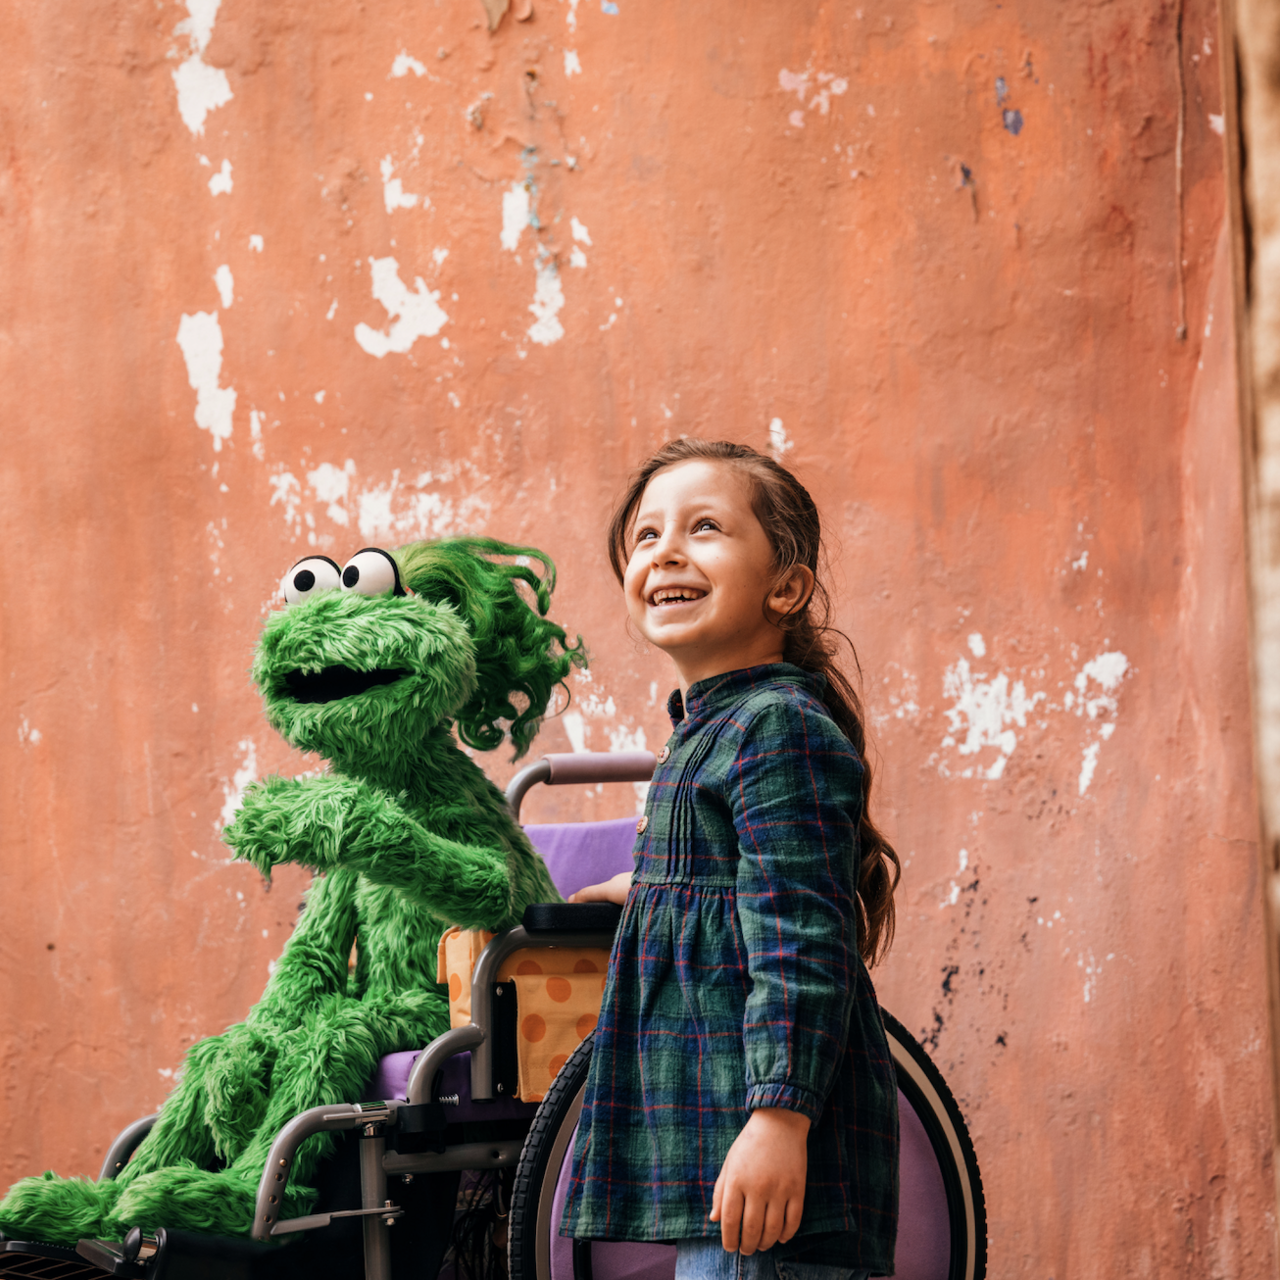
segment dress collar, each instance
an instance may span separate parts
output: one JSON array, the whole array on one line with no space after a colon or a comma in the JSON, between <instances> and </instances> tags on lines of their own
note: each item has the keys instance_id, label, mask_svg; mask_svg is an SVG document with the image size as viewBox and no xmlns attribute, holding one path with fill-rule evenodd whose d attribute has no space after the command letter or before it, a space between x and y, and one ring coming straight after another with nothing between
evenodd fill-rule
<instances>
[{"instance_id":1,"label":"dress collar","mask_svg":"<svg viewBox=\"0 0 1280 1280\"><path fill-rule=\"evenodd\" d=\"M744 693L763 684L785 684L799 686L821 700L827 684L825 676L784 662L756 666L727 672L696 682L689 687L687 701L682 699L679 689L673 690L666 704L673 726L691 725L715 710L739 701Z\"/></svg>"}]
</instances>

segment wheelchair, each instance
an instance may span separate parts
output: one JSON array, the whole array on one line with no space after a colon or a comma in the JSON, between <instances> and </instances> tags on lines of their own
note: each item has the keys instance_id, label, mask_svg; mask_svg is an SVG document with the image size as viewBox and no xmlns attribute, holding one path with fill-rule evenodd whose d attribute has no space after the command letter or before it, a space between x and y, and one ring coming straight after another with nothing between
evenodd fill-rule
<instances>
[{"instance_id":1,"label":"wheelchair","mask_svg":"<svg viewBox=\"0 0 1280 1280\"><path fill-rule=\"evenodd\" d=\"M507 1257L510 1280L672 1280L676 1248L663 1244L570 1240L557 1231L568 1187L568 1165L591 1057L591 1031L558 1069L540 1103L518 1098L515 984L499 975L514 955L548 948L609 949L622 909L609 904L541 904L528 907L521 926L493 937L481 951L471 974L470 1017L420 1050L384 1057L363 1101L314 1108L295 1117L276 1136L259 1184L252 1240L234 1239L160 1228L150 1237L136 1228L121 1242L82 1240L76 1248L0 1239L0 1277L39 1277L43 1280L98 1280L105 1274L144 1280L276 1280L337 1274L371 1280L434 1280L453 1218L457 1177L499 1171L510 1182ZM984 1280L987 1260L985 1207L977 1160L963 1117L939 1070L904 1026L886 1012L883 1016L898 1079L901 1134L897 1280ZM526 826L563 895L631 868L635 818L597 822ZM549 754L514 776L506 797L517 819L524 796L533 786L648 781L656 765L652 752ZM278 1212L300 1144L325 1131L343 1136L312 1215L281 1220ZM106 1154L99 1180L116 1176L157 1118L152 1114L120 1132Z\"/></svg>"}]
</instances>

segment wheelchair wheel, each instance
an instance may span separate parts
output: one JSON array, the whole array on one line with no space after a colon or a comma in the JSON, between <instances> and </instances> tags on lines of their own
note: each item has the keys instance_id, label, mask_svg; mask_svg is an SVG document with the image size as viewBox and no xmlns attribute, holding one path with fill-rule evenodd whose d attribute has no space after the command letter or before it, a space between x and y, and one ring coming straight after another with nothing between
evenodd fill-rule
<instances>
[{"instance_id":1,"label":"wheelchair wheel","mask_svg":"<svg viewBox=\"0 0 1280 1280\"><path fill-rule=\"evenodd\" d=\"M960 1110L937 1067L901 1023L886 1013L883 1019L898 1078L901 1131L899 1228L895 1280L984 1280L986 1273L986 1230L985 1205L976 1156ZM562 1067L533 1121L516 1171L509 1220L509 1280L673 1280L675 1248L664 1244L572 1241L560 1236L558 1227L565 1200L572 1143L582 1105L593 1041L589 1035Z\"/></svg>"}]
</instances>

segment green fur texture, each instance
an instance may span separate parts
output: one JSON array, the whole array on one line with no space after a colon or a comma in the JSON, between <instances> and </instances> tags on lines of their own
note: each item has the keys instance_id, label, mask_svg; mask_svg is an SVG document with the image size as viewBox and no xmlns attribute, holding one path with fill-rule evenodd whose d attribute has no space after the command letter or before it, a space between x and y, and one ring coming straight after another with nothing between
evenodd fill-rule
<instances>
[{"instance_id":1,"label":"green fur texture","mask_svg":"<svg viewBox=\"0 0 1280 1280\"><path fill-rule=\"evenodd\" d=\"M449 1028L448 1005L435 983L435 952L445 926L496 930L516 925L528 903L560 900L542 861L510 816L502 796L455 741L490 750L509 737L518 756L528 749L556 687L585 656L547 617L555 569L542 552L474 537L413 544L393 552L412 595L371 597L336 589L270 615L251 668L270 722L295 747L325 755L331 768L318 778L266 778L250 787L224 838L235 854L269 876L274 866L291 861L317 870L303 910L262 997L243 1022L192 1046L155 1126L116 1180L102 1183L44 1175L15 1183L0 1205L0 1231L10 1238L72 1243L83 1237L121 1238L133 1225L248 1235L257 1186L273 1136L292 1116L313 1106L358 1100L384 1054L420 1047ZM314 1204L313 1175L335 1139L319 1134L301 1147L281 1217L304 1216ZM382 681L353 692L371 671Z\"/></svg>"}]
</instances>

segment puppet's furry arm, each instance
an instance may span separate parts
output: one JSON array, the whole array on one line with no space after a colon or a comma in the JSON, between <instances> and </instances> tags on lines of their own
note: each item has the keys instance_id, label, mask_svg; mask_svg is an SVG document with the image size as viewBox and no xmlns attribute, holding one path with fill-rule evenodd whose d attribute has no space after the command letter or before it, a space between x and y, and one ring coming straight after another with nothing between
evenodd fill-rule
<instances>
[{"instance_id":1,"label":"puppet's furry arm","mask_svg":"<svg viewBox=\"0 0 1280 1280\"><path fill-rule=\"evenodd\" d=\"M359 870L368 880L406 892L439 920L469 928L499 931L517 924L525 902L519 901L505 850L497 845L466 844L437 835L412 817L391 794L359 780L334 775L311 779L267 779L249 789L244 807L223 835L239 857L251 862L267 875L276 863L297 862L325 869L343 867Z\"/></svg>"}]
</instances>

